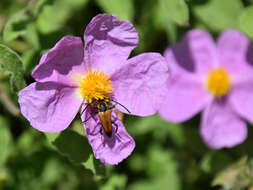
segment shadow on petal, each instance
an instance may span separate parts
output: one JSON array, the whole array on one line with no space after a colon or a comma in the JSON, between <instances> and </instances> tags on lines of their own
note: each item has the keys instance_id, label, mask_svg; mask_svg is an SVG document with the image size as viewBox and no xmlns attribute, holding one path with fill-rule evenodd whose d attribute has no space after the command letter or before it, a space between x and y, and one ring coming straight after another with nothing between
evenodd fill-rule
<instances>
[{"instance_id":1,"label":"shadow on petal","mask_svg":"<svg viewBox=\"0 0 253 190\"><path fill-rule=\"evenodd\" d=\"M253 66L253 44L250 44L247 51L246 56L246 60L249 65Z\"/></svg>"},{"instance_id":2,"label":"shadow on petal","mask_svg":"<svg viewBox=\"0 0 253 190\"><path fill-rule=\"evenodd\" d=\"M178 65L184 69L185 70L189 72L195 72L196 70L196 69L193 57L192 56L191 50L189 45L189 41L186 37L182 42L176 45L172 48L172 51L177 61Z\"/></svg>"}]
</instances>

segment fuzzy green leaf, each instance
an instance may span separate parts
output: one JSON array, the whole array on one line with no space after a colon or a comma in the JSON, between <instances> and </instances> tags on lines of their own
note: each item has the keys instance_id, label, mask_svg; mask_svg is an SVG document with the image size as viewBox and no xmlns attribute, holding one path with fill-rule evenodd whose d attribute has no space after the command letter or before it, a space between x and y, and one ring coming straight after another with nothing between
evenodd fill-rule
<instances>
[{"instance_id":1,"label":"fuzzy green leaf","mask_svg":"<svg viewBox=\"0 0 253 190\"><path fill-rule=\"evenodd\" d=\"M13 90L17 92L26 86L23 75L24 72L22 63L21 59L18 54L6 46L0 44L0 71L1 71L5 74L6 74L10 76L10 83Z\"/></svg>"}]
</instances>

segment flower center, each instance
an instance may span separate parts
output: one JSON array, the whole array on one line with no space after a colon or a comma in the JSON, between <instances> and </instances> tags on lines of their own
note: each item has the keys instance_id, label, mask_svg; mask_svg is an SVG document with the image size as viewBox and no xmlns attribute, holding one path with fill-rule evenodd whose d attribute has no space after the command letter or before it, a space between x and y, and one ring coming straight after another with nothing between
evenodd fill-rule
<instances>
[{"instance_id":1,"label":"flower center","mask_svg":"<svg viewBox=\"0 0 253 190\"><path fill-rule=\"evenodd\" d=\"M209 72L206 81L206 87L210 93L211 92L215 97L221 97L227 94L231 87L231 81L228 73L225 69L221 68L217 68L219 69L215 69Z\"/></svg>"},{"instance_id":2,"label":"flower center","mask_svg":"<svg viewBox=\"0 0 253 190\"><path fill-rule=\"evenodd\" d=\"M106 75L102 72L89 70L87 74L79 80L79 87L80 93L85 100L89 103L91 103L95 101L101 99L99 100L110 99L109 94L113 92L112 83L108 76Z\"/></svg>"}]
</instances>

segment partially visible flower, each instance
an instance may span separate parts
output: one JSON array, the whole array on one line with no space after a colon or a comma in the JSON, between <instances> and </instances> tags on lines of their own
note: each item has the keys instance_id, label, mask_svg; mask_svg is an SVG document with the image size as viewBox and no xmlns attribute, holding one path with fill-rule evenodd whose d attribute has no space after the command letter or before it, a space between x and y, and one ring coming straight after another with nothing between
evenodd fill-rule
<instances>
[{"instance_id":1,"label":"partially visible flower","mask_svg":"<svg viewBox=\"0 0 253 190\"><path fill-rule=\"evenodd\" d=\"M199 112L203 110L200 133L207 145L213 148L231 147L243 142L247 136L247 125L245 119L253 123L253 47L249 39L241 32L234 30L225 31L218 39L216 44L207 32L200 30L192 30L186 34L182 41L174 45L166 50L165 55L171 71L171 76L168 80L167 85L167 97L163 105L160 110L160 115L167 120L173 122L182 122L187 120Z\"/></svg>"},{"instance_id":2,"label":"partially visible flower","mask_svg":"<svg viewBox=\"0 0 253 190\"><path fill-rule=\"evenodd\" d=\"M83 49L81 38L69 36L63 37L53 48L43 55L39 63L33 71L32 76L36 81L19 92L19 102L22 114L28 119L33 127L41 131L48 132L58 132L63 130L69 126L80 109L82 113L81 117L83 121L90 118L85 124L86 135L96 158L107 164L117 164L130 155L135 146L135 142L127 132L121 122L113 111L111 117L113 124L113 130L112 137L108 137L104 132L101 132L101 125L97 113L92 109L85 109L86 105L90 105L100 100L110 102L112 99L119 102L130 110L132 114L142 116L154 114L162 100L163 94L163 87L166 83L166 79L168 74L168 68L164 58L159 53L145 53L129 59L127 59L131 52L138 45L138 35L135 29L131 23L127 21L119 21L115 15L100 14L93 18L87 27L84 34L85 45ZM127 111L116 103L116 108L123 112Z\"/></svg>"}]
</instances>

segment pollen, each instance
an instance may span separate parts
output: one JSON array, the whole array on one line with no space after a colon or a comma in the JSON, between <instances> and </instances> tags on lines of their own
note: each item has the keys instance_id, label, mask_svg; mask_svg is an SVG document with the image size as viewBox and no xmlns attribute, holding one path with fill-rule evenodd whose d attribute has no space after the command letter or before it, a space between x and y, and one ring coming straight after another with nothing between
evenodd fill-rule
<instances>
[{"instance_id":1,"label":"pollen","mask_svg":"<svg viewBox=\"0 0 253 190\"><path fill-rule=\"evenodd\" d=\"M108 100L110 96L109 95L113 92L112 83L109 76L105 75L104 73L99 71L95 71L89 70L86 75L80 78L79 83L79 92L84 99L89 103L91 103L97 100Z\"/></svg>"},{"instance_id":2,"label":"pollen","mask_svg":"<svg viewBox=\"0 0 253 190\"><path fill-rule=\"evenodd\" d=\"M230 77L227 71L223 68L217 68L219 69L215 69L209 72L206 81L206 87L209 92L210 92L217 98L221 97L227 94L229 91L231 87L231 82Z\"/></svg>"}]
</instances>

